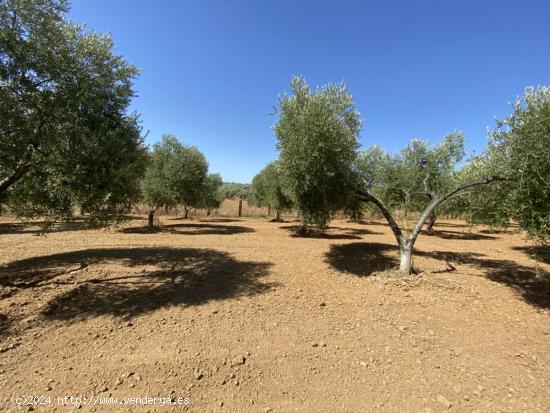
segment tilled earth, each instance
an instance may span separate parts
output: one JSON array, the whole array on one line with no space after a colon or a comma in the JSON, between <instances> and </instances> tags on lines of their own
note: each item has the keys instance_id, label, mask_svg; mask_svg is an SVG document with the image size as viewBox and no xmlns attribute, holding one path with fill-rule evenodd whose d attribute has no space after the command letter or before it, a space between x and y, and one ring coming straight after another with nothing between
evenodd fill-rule
<instances>
[{"instance_id":1,"label":"tilled earth","mask_svg":"<svg viewBox=\"0 0 550 413\"><path fill-rule=\"evenodd\" d=\"M363 224L335 221L324 236L301 238L292 236L296 222L274 223L259 219L164 220L163 230L153 233L143 230L144 217L136 217L122 229L86 230L76 225L59 227L47 236L37 235L37 227L4 218L0 223L0 411L141 411L323 412L327 411L462 412L550 412L550 254L547 249L533 246L512 228L498 233L482 227L471 229L456 221L439 222L433 235L420 235L415 258L416 276L402 276L388 270L396 265L397 253L389 228L380 221ZM29 395L42 404L17 406L29 402Z\"/></svg>"}]
</instances>

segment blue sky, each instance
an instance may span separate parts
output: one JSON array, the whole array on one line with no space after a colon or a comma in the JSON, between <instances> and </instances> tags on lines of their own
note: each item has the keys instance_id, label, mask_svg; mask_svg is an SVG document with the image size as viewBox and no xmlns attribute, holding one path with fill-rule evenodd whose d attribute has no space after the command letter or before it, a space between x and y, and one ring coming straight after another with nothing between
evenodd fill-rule
<instances>
[{"instance_id":1,"label":"blue sky","mask_svg":"<svg viewBox=\"0 0 550 413\"><path fill-rule=\"evenodd\" d=\"M426 138L433 142L456 129L464 130L470 151L481 151L485 145L488 127L494 127L494 116L501 117L510 113L509 103L528 86L550 84L550 1L449 1L335 1L249 0L245 1L209 0L178 1L112 0L73 0L70 19L98 32L111 32L119 53L142 70L135 84L137 95L131 108L141 113L143 129L150 131L146 143L153 143L166 133L174 134L184 143L195 145L208 157L211 172L220 172L226 181L248 182L268 162L277 157L275 137L271 128L276 119L269 115L279 93L287 90L292 75L303 74L312 86L345 79L365 123L360 142L364 147L377 143L395 152L413 138Z\"/></svg>"}]
</instances>

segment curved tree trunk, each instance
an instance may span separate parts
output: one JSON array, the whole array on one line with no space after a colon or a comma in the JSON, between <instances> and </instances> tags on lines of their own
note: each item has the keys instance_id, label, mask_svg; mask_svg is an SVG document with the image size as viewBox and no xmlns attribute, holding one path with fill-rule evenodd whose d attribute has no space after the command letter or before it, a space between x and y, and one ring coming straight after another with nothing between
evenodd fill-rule
<instances>
[{"instance_id":1,"label":"curved tree trunk","mask_svg":"<svg viewBox=\"0 0 550 413\"><path fill-rule=\"evenodd\" d=\"M434 213L434 209L440 204L448 199L461 194L467 189L476 186L487 185L493 182L506 180L505 178L497 177L492 177L484 180L476 181L463 185L454 189L439 197L432 194L431 200L424 210L421 214L416 224L408 238L404 237L402 231L393 217L391 213L379 199L368 192L359 190L355 192L365 201L375 203L382 213L388 222L396 238L400 251L400 263L399 270L404 273L409 274L412 272L412 257L414 245L419 234L427 219Z\"/></svg>"},{"instance_id":2,"label":"curved tree trunk","mask_svg":"<svg viewBox=\"0 0 550 413\"><path fill-rule=\"evenodd\" d=\"M186 206L184 206L184 219L187 219L190 211L191 211L191 208L190 208Z\"/></svg>"}]
</instances>

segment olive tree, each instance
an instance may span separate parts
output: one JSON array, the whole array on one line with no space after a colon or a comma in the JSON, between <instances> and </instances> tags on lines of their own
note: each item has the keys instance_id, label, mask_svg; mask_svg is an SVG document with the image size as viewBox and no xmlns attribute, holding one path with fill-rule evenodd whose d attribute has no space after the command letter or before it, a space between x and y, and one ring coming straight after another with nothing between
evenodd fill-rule
<instances>
[{"instance_id":1,"label":"olive tree","mask_svg":"<svg viewBox=\"0 0 550 413\"><path fill-rule=\"evenodd\" d=\"M414 245L426 221L435 222L435 210L443 204L466 194L474 188L505 181L505 177L476 169L476 175L462 180L458 179L456 170L458 163L464 156L464 137L459 131L445 137L441 143L431 146L424 141L414 140L397 155L386 154L378 146L359 155L358 172L363 178L362 186L356 192L359 199L371 203L377 207L388 222L396 239L400 252L400 272L411 273ZM408 216L400 222L395 213L396 211L417 213L412 226L409 226L410 220Z\"/></svg>"},{"instance_id":2,"label":"olive tree","mask_svg":"<svg viewBox=\"0 0 550 413\"><path fill-rule=\"evenodd\" d=\"M358 169L372 190L384 203L388 207L407 213L417 213L422 211L425 206L427 200L432 200L436 193L445 192L451 188L456 179L456 173L459 163L464 158L464 135L460 132L455 132L446 136L440 144L430 145L426 140L414 139L397 154L387 154L377 145L359 154L357 162ZM429 215L427 230L431 232L436 220L435 208Z\"/></svg>"},{"instance_id":3,"label":"olive tree","mask_svg":"<svg viewBox=\"0 0 550 413\"><path fill-rule=\"evenodd\" d=\"M280 216L281 212L291 208L292 204L289 198L285 193L281 182L280 171L276 160L270 163L253 178L252 185L252 195L255 205L262 207L268 207L276 212L275 222L281 221Z\"/></svg>"},{"instance_id":4,"label":"olive tree","mask_svg":"<svg viewBox=\"0 0 550 413\"><path fill-rule=\"evenodd\" d=\"M447 151L446 144L452 148L448 162L433 162L436 174L432 176L429 158L417 157L418 153L429 152L428 147L420 145L414 150L405 150L400 157L392 157L377 149L364 155L363 163L357 153L358 139L361 124L351 96L343 85L330 85L312 91L303 78L293 78L291 86L292 94L281 95L278 112L280 117L275 127L278 144L283 182L287 187L295 205L301 213L303 226L312 223L321 228L325 227L332 213L360 201L374 204L389 223L400 250L400 271L410 273L412 269L412 256L414 245L426 221L438 206L475 188L508 179L497 175L486 175L452 186L442 179L449 173L455 160L461 157L462 137L458 133L446 139L446 143L439 147ZM417 221L410 230L401 227L392 213L392 206L403 202L410 195L407 185L414 184L418 185L421 180L422 186L417 192L426 196ZM411 165L415 165L415 175L409 179Z\"/></svg>"},{"instance_id":5,"label":"olive tree","mask_svg":"<svg viewBox=\"0 0 550 413\"><path fill-rule=\"evenodd\" d=\"M143 143L137 115L128 115L126 111L133 95L132 82L139 70L114 53L112 39L108 36L86 31L66 19L68 2L60 0L43 1L33 0L1 0L0 5L0 137L0 202L8 205L13 213L23 216L45 216L52 221L60 218L71 219L77 209L93 223L106 223L118 217L119 206L138 195L138 181L145 167L146 153Z\"/></svg>"},{"instance_id":6,"label":"olive tree","mask_svg":"<svg viewBox=\"0 0 550 413\"><path fill-rule=\"evenodd\" d=\"M181 144L177 138L171 135L164 135L160 142L153 146L150 163L145 173L142 186L145 202L150 205L149 218L149 227L153 226L154 215L157 208L163 206L175 206L179 204L184 204L184 218L187 218L191 209L201 207L204 201L205 188L207 181L208 164L204 156L197 148Z\"/></svg>"},{"instance_id":7,"label":"olive tree","mask_svg":"<svg viewBox=\"0 0 550 413\"><path fill-rule=\"evenodd\" d=\"M463 181L476 179L481 175L493 174L507 178L502 184L484 191L476 190L462 203L463 211L471 222L487 223L494 226L502 226L511 219L515 220L528 235L541 242L547 242L550 238L550 87L545 86L537 89L528 88L523 96L517 98L513 106L513 113L508 117L497 121L497 126L491 133L487 151L481 156L475 158L462 169L460 176Z\"/></svg>"},{"instance_id":8,"label":"olive tree","mask_svg":"<svg viewBox=\"0 0 550 413\"><path fill-rule=\"evenodd\" d=\"M200 201L197 207L206 209L208 215L210 215L212 209L218 208L223 200L219 190L222 185L222 179L220 174L208 174L202 186L202 191Z\"/></svg>"},{"instance_id":9,"label":"olive tree","mask_svg":"<svg viewBox=\"0 0 550 413\"><path fill-rule=\"evenodd\" d=\"M282 182L292 201L301 216L302 228L306 230L308 225L314 225L322 230L326 227L332 214L345 206L356 182L352 166L355 161L361 122L352 97L344 84L330 84L312 91L303 77L294 77L291 83L291 93L280 96L277 112L279 118L274 127L275 134L278 140L279 158Z\"/></svg>"}]
</instances>

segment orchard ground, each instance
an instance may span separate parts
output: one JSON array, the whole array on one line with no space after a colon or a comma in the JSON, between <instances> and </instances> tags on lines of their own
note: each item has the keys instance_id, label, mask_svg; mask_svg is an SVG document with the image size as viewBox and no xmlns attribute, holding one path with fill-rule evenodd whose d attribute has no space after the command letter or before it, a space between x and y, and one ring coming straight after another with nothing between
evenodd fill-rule
<instances>
[{"instance_id":1,"label":"orchard ground","mask_svg":"<svg viewBox=\"0 0 550 413\"><path fill-rule=\"evenodd\" d=\"M205 218L192 220L163 217L163 230L153 233L144 230L145 216L138 216L121 228L88 231L76 225L60 226L47 236L37 236L38 227L3 218L0 223L0 411L23 411L10 401L11 396L52 396L52 405L39 407L37 411L70 411L75 406L57 407L56 396L147 397L189 397L190 405L176 409L190 411L275 412L366 411L545 412L550 411L550 252L532 245L513 227L496 233L482 226L471 229L459 221L440 221L433 235L422 234L417 243L414 265L421 273L408 277L384 270L397 266L397 251L388 225L377 221L361 224L335 220L324 237L298 238L291 236L296 222L275 223L262 219ZM160 406L86 405L80 411L165 411L176 410Z\"/></svg>"}]
</instances>

